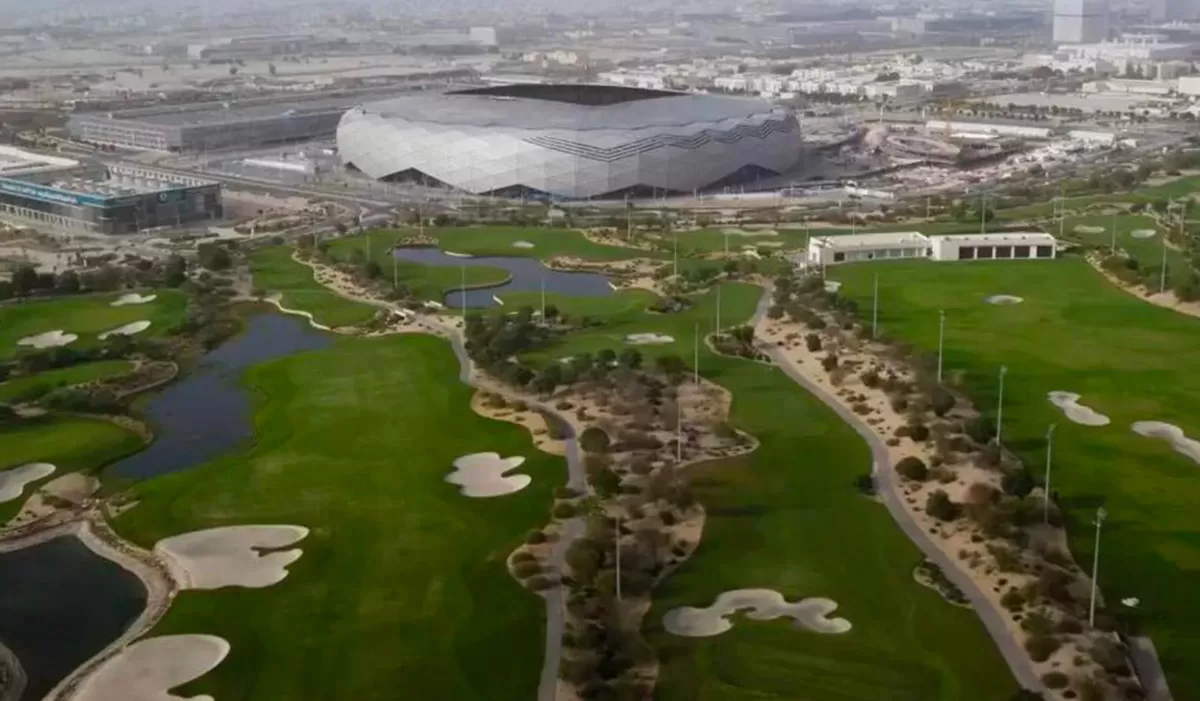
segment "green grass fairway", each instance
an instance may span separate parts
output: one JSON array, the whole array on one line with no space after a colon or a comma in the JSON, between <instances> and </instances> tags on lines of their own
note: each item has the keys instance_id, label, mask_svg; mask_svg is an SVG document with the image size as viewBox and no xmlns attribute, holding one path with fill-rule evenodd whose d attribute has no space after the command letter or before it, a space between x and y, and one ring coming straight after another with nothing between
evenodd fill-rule
<instances>
[{"instance_id":1,"label":"green grass fairway","mask_svg":"<svg viewBox=\"0 0 1200 701\"><path fill-rule=\"evenodd\" d=\"M1068 217L1064 219L1062 227L1064 238L1098 247L1106 254L1110 251L1112 242L1112 229L1115 221L1117 247L1126 251L1147 268L1156 268L1161 264L1163 248L1162 232L1151 217L1143 215L1094 215L1078 217ZM1187 270L1187 258L1175 248L1167 247L1168 270ZM1157 230L1155 237L1144 239L1134 238L1131 233L1138 230ZM1085 233L1074 230L1080 226L1100 227L1104 230L1100 233ZM1059 230L1056 223L1046 227L1047 232L1057 236Z\"/></svg>"},{"instance_id":2,"label":"green grass fairway","mask_svg":"<svg viewBox=\"0 0 1200 701\"><path fill-rule=\"evenodd\" d=\"M340 259L348 258L352 250L359 249L366 253L381 266L384 280L391 282L394 264L397 281L408 287L416 298L442 302L447 290L459 288L463 281L463 269L456 267L429 266L411 262L394 260L390 253L397 232L369 232L365 234L332 240L330 250ZM475 265L465 265L465 281L468 286L497 285L506 282L510 275L503 268Z\"/></svg>"},{"instance_id":3,"label":"green grass fairway","mask_svg":"<svg viewBox=\"0 0 1200 701\"><path fill-rule=\"evenodd\" d=\"M16 303L11 302L0 305L0 358L11 356L30 349L16 344L20 339L45 332L59 330L75 334L80 338L69 346L73 348L85 347L99 343L97 334L137 321L151 320L151 327L138 336L151 336L162 333L182 320L186 306L186 297L177 290L160 289L151 292L158 297L155 301L145 304L114 307L109 304L124 293L70 296L40 301Z\"/></svg>"},{"instance_id":4,"label":"green grass fairway","mask_svg":"<svg viewBox=\"0 0 1200 701\"><path fill-rule=\"evenodd\" d=\"M0 403L12 404L37 398L54 389L86 383L118 376L129 372L133 366L131 362L117 360L93 362L16 378L0 383Z\"/></svg>"},{"instance_id":5,"label":"green grass fairway","mask_svg":"<svg viewBox=\"0 0 1200 701\"><path fill-rule=\"evenodd\" d=\"M605 325L578 331L531 355L532 359L546 361L584 352L595 352L607 348L618 352L626 347L638 348L648 359L673 352L691 361L697 322L702 336L712 331L716 315L716 291L711 291L690 297L694 305L684 312L672 314L647 313L646 308L656 299L651 293L640 290L626 290L605 298L580 299L547 295L547 303L555 303L560 310L572 316L587 315L606 321ZM742 283L726 283L721 286L722 326L731 327L749 318L753 312L761 293L760 288ZM658 333L672 336L676 341L670 344L629 346L625 341L626 336L637 333ZM540 302L538 293L515 293L504 296L507 308L517 304L528 304L537 308Z\"/></svg>"},{"instance_id":6,"label":"green grass fairway","mask_svg":"<svg viewBox=\"0 0 1200 701\"><path fill-rule=\"evenodd\" d=\"M951 263L905 262L831 268L828 275L845 283L841 291L869 310L873 276L879 274L881 329L888 335L909 341L925 351L935 351L939 309L946 309L946 368L965 370L966 386L980 407L994 413L999 365L1007 364L1003 433L1006 445L1015 450L1038 475L1044 462L1044 437L1049 423L1057 422L1053 484L1069 514L1072 549L1078 562L1092 561L1092 516L1101 502L1108 509L1101 563L1101 586L1111 606L1126 596L1142 600L1136 612L1122 610L1152 635L1176 699L1200 699L1200 596L1200 527L1194 515L1200 500L1200 465L1172 451L1166 443L1132 434L1130 424L1143 419L1178 424L1191 438L1200 438L1200 374L1195 373L1195 354L1200 345L1200 320L1150 305L1108 284L1081 259L1055 261ZM1057 390L1080 393L1082 403L1112 418L1108 427L1074 425L1046 400L1046 393ZM1021 305L995 306L982 303L985 297L998 292L1025 298Z\"/></svg>"},{"instance_id":7,"label":"green grass fairway","mask_svg":"<svg viewBox=\"0 0 1200 701\"><path fill-rule=\"evenodd\" d=\"M665 701L796 699L852 701L1005 701L1016 687L1008 670L973 612L952 606L911 579L920 555L880 506L860 496L852 480L871 469L867 445L830 410L774 368L744 360L718 357L701 345L700 364L703 374L734 393L733 423L762 441L759 450L747 457L692 468L699 497L709 513L698 552L654 591L654 605L645 625L664 665L655 698ZM749 587L775 588L790 597L827 596L840 602L837 614L851 620L855 630L842 637L792 631L787 621L749 622L740 618L733 631L708 639L678 638L661 631L661 616L676 605L706 606L724 590ZM608 348L621 350L627 333L658 332L674 335L675 344L637 347L649 356L673 351L691 362L695 321L706 331L714 318L715 294L710 292L685 314L650 315L627 292L609 299L609 313L590 305L588 310L608 319L608 325L573 334L533 356L543 361ZM723 325L733 326L750 318L762 290L742 283L723 286Z\"/></svg>"},{"instance_id":8,"label":"green grass fairway","mask_svg":"<svg viewBox=\"0 0 1200 701\"><path fill-rule=\"evenodd\" d=\"M298 699L393 701L400 699L523 701L535 698L543 650L544 604L507 575L504 560L528 530L545 525L552 490L565 482L565 461L537 452L526 429L477 416L469 408L470 389L458 381L458 363L445 341L426 336L395 336L369 339L339 338L330 349L296 355L251 368L245 380L259 398L255 421L257 438L254 446L193 470L157 478L136 487L141 503L116 521L119 532L148 547L161 537L227 524L268 523L304 525L313 531L300 545L304 553L284 582L266 589L229 589L182 593L154 634L207 633L224 637L233 646L229 657L211 673L178 691L186 697L205 692L224 701L294 701ZM528 458L519 470L535 479L523 492L487 499L469 499L443 480L457 456L486 450Z\"/></svg>"},{"instance_id":9,"label":"green grass fairway","mask_svg":"<svg viewBox=\"0 0 1200 701\"><path fill-rule=\"evenodd\" d=\"M572 256L588 260L621 260L639 257L662 258L667 255L661 252L640 250L594 243L586 239L581 232L567 229L488 226L426 229L426 233L437 237L443 250L482 256L500 256L535 257L544 260L554 256ZM523 241L535 244L533 248L515 248L512 243Z\"/></svg>"},{"instance_id":10,"label":"green grass fairway","mask_svg":"<svg viewBox=\"0 0 1200 701\"><path fill-rule=\"evenodd\" d=\"M340 297L315 281L312 269L291 259L292 248L283 246L258 249L249 255L255 287L269 292L282 294L282 303L285 307L306 311L312 314L319 323L333 327L353 325L371 320L377 311L375 307Z\"/></svg>"},{"instance_id":11,"label":"green grass fairway","mask_svg":"<svg viewBox=\"0 0 1200 701\"><path fill-rule=\"evenodd\" d=\"M69 417L29 421L0 427L0 469L6 469L32 462L48 462L57 466L55 473L26 487L22 498L0 504L0 524L5 523L17 514L29 494L40 485L66 473L82 470L93 470L143 448L143 442L136 434L103 420Z\"/></svg>"}]
</instances>

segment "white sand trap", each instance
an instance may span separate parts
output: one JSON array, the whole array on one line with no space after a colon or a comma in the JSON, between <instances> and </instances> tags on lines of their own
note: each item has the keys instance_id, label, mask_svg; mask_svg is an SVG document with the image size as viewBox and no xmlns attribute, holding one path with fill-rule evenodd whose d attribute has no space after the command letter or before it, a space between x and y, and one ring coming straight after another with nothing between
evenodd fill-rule
<instances>
[{"instance_id":1,"label":"white sand trap","mask_svg":"<svg viewBox=\"0 0 1200 701\"><path fill-rule=\"evenodd\" d=\"M1152 238L1158 234L1155 229L1139 229L1131 232L1130 234L1133 238L1140 239L1147 239Z\"/></svg>"},{"instance_id":2,"label":"white sand trap","mask_svg":"<svg viewBox=\"0 0 1200 701\"><path fill-rule=\"evenodd\" d=\"M852 628L851 623L844 618L826 618L838 607L835 601L823 598L808 598L789 604L779 592L765 589L740 589L726 592L719 595L712 606L706 608L682 607L670 610L663 617L664 629L675 635L689 637L706 637L718 635L731 629L734 625L727 617L736 612L747 610L746 617L753 620L771 620L781 617L789 617L795 621L795 626L814 632L830 634L846 633Z\"/></svg>"},{"instance_id":3,"label":"white sand trap","mask_svg":"<svg viewBox=\"0 0 1200 701\"><path fill-rule=\"evenodd\" d=\"M1018 296L999 294L1001 295L993 295L985 298L985 303L996 305L1009 305L1022 303L1024 299Z\"/></svg>"},{"instance_id":4,"label":"white sand trap","mask_svg":"<svg viewBox=\"0 0 1200 701\"><path fill-rule=\"evenodd\" d=\"M766 236L777 236L778 232L772 229L752 230L748 230L736 228L723 228L720 233L735 236L745 236L749 237Z\"/></svg>"},{"instance_id":5,"label":"white sand trap","mask_svg":"<svg viewBox=\"0 0 1200 701\"><path fill-rule=\"evenodd\" d=\"M0 503L18 499L22 494L26 485L55 473L56 467L51 463L28 463L8 470L0 471Z\"/></svg>"},{"instance_id":6,"label":"white sand trap","mask_svg":"<svg viewBox=\"0 0 1200 701\"><path fill-rule=\"evenodd\" d=\"M474 257L470 254L463 253L448 251L443 251L444 255L452 257L461 258L469 258Z\"/></svg>"},{"instance_id":7,"label":"white sand trap","mask_svg":"<svg viewBox=\"0 0 1200 701\"><path fill-rule=\"evenodd\" d=\"M177 696L171 693L172 689L199 678L219 665L229 653L230 645L223 639L215 636L190 634L153 637L134 642L113 657L104 662L81 683L73 697L77 701L214 701L211 696L204 695L189 697Z\"/></svg>"},{"instance_id":8,"label":"white sand trap","mask_svg":"<svg viewBox=\"0 0 1200 701\"><path fill-rule=\"evenodd\" d=\"M77 340L78 336L75 334L67 333L61 330L54 330L23 338L18 341L17 345L30 347L41 349L65 346Z\"/></svg>"},{"instance_id":9,"label":"white sand trap","mask_svg":"<svg viewBox=\"0 0 1200 701\"><path fill-rule=\"evenodd\" d=\"M483 498L505 495L519 491L531 484L532 478L528 475L521 474L509 476L504 475L525 463L525 458L520 456L502 458L495 451L462 456L454 461L455 471L445 477L446 482L460 486L460 493L468 497Z\"/></svg>"},{"instance_id":10,"label":"white sand trap","mask_svg":"<svg viewBox=\"0 0 1200 701\"><path fill-rule=\"evenodd\" d=\"M675 339L669 335L654 333L639 333L627 335L625 339L626 343L634 345L656 345L673 343Z\"/></svg>"},{"instance_id":11,"label":"white sand trap","mask_svg":"<svg viewBox=\"0 0 1200 701\"><path fill-rule=\"evenodd\" d=\"M157 299L157 295L152 294L143 296L137 293L129 293L121 296L110 304L110 306L117 307L131 305L139 305L148 303Z\"/></svg>"},{"instance_id":12,"label":"white sand trap","mask_svg":"<svg viewBox=\"0 0 1200 701\"><path fill-rule=\"evenodd\" d=\"M1101 226L1078 225L1073 228L1074 232L1084 234L1098 234L1103 233L1107 230Z\"/></svg>"},{"instance_id":13,"label":"white sand trap","mask_svg":"<svg viewBox=\"0 0 1200 701\"><path fill-rule=\"evenodd\" d=\"M97 337L101 340L105 340L112 336L126 336L133 335L146 331L151 325L151 321L143 320L129 323L102 333Z\"/></svg>"},{"instance_id":14,"label":"white sand trap","mask_svg":"<svg viewBox=\"0 0 1200 701\"><path fill-rule=\"evenodd\" d=\"M1047 397L1050 402L1061 410L1068 419L1075 423L1088 426L1104 426L1110 423L1110 418L1085 405L1079 404L1080 394L1062 391L1053 391L1048 393Z\"/></svg>"},{"instance_id":15,"label":"white sand trap","mask_svg":"<svg viewBox=\"0 0 1200 701\"><path fill-rule=\"evenodd\" d=\"M164 539L155 544L154 551L175 565L183 589L215 589L227 586L261 588L281 582L288 574L287 566L296 561L303 554L301 549L292 549L260 554L259 549L276 550L293 544L305 538L309 532L307 528L289 525L249 525L222 527L196 531Z\"/></svg>"},{"instance_id":16,"label":"white sand trap","mask_svg":"<svg viewBox=\"0 0 1200 701\"><path fill-rule=\"evenodd\" d=\"M521 240L522 241L516 241L512 243L512 247L522 249L530 249L534 248L534 244L530 242Z\"/></svg>"},{"instance_id":17,"label":"white sand trap","mask_svg":"<svg viewBox=\"0 0 1200 701\"><path fill-rule=\"evenodd\" d=\"M299 316L307 319L310 325L314 328L324 331L332 331L331 327L318 323L312 314L304 310L292 309L284 306L277 297L273 298L267 298L266 301L274 306L281 312L285 314ZM434 302L426 302L426 304L431 305L437 304Z\"/></svg>"},{"instance_id":18,"label":"white sand trap","mask_svg":"<svg viewBox=\"0 0 1200 701\"><path fill-rule=\"evenodd\" d=\"M1200 441L1189 438L1180 427L1168 423L1153 421L1141 421L1133 423L1132 428L1134 432L1147 437L1160 439L1169 442L1175 451L1200 464Z\"/></svg>"}]
</instances>

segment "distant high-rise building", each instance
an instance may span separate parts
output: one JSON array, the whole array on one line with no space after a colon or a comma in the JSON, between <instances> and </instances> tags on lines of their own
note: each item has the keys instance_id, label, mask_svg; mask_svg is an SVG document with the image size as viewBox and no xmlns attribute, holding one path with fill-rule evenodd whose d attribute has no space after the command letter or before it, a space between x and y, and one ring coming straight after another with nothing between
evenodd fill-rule
<instances>
[{"instance_id":1,"label":"distant high-rise building","mask_svg":"<svg viewBox=\"0 0 1200 701\"><path fill-rule=\"evenodd\" d=\"M1150 7L1152 21L1158 22L1191 21L1200 18L1200 0L1152 0Z\"/></svg>"},{"instance_id":2,"label":"distant high-rise building","mask_svg":"<svg viewBox=\"0 0 1200 701\"><path fill-rule=\"evenodd\" d=\"M1109 28L1107 0L1055 0L1053 30L1053 40L1058 43L1091 43L1101 41L1108 36Z\"/></svg>"}]
</instances>

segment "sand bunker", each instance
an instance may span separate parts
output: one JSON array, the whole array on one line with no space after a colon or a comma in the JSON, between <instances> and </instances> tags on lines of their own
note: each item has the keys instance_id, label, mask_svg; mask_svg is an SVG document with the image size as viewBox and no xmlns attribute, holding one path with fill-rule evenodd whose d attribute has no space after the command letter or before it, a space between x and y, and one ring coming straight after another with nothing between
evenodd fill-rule
<instances>
[{"instance_id":1,"label":"sand bunker","mask_svg":"<svg viewBox=\"0 0 1200 701\"><path fill-rule=\"evenodd\" d=\"M669 335L653 333L639 333L627 335L625 339L626 343L634 345L656 345L673 343L675 339Z\"/></svg>"},{"instance_id":2,"label":"sand bunker","mask_svg":"<svg viewBox=\"0 0 1200 701\"><path fill-rule=\"evenodd\" d=\"M1068 419L1075 423L1088 426L1104 426L1110 423L1109 417L1096 411L1090 407L1077 403L1082 395L1063 391L1053 391L1048 393L1047 397L1050 402L1061 410Z\"/></svg>"},{"instance_id":3,"label":"sand bunker","mask_svg":"<svg viewBox=\"0 0 1200 701\"><path fill-rule=\"evenodd\" d=\"M289 525L250 525L222 527L197 531L164 539L155 544L154 551L175 565L182 589L215 589L227 586L258 588L269 586L282 581L288 574L287 566L296 561L303 553L299 548L260 554L258 550L274 550L291 545L305 538L309 532L307 528Z\"/></svg>"},{"instance_id":4,"label":"sand bunker","mask_svg":"<svg viewBox=\"0 0 1200 701\"><path fill-rule=\"evenodd\" d=\"M229 652L230 645L221 638L208 635L171 635L144 639L133 643L103 663L81 683L74 695L76 701L201 701L213 701L212 697L205 695L188 697L172 695L171 690L204 675L219 665Z\"/></svg>"},{"instance_id":5,"label":"sand bunker","mask_svg":"<svg viewBox=\"0 0 1200 701\"><path fill-rule=\"evenodd\" d=\"M445 477L446 482L460 486L460 493L468 497L483 498L505 495L519 491L531 484L533 478L524 474L505 476L505 473L512 471L525 462L525 458L520 456L502 458L495 451L462 456L454 461L455 471Z\"/></svg>"},{"instance_id":6,"label":"sand bunker","mask_svg":"<svg viewBox=\"0 0 1200 701\"><path fill-rule=\"evenodd\" d=\"M130 323L102 333L97 337L101 340L105 340L112 336L127 336L140 333L148 329L151 325L150 321L143 320Z\"/></svg>"},{"instance_id":7,"label":"sand bunker","mask_svg":"<svg viewBox=\"0 0 1200 701\"><path fill-rule=\"evenodd\" d=\"M77 335L65 332L61 330L55 330L23 338L18 341L16 345L31 347L41 349L65 346L73 342L78 339Z\"/></svg>"},{"instance_id":8,"label":"sand bunker","mask_svg":"<svg viewBox=\"0 0 1200 701\"><path fill-rule=\"evenodd\" d=\"M985 303L996 305L1008 305L1021 303L1025 300L1021 297L1001 294L999 295L993 295L985 298Z\"/></svg>"},{"instance_id":9,"label":"sand bunker","mask_svg":"<svg viewBox=\"0 0 1200 701\"><path fill-rule=\"evenodd\" d=\"M143 296L137 293L129 293L121 296L110 304L110 306L117 307L129 305L137 305L149 303L157 299L157 295L152 294Z\"/></svg>"},{"instance_id":10,"label":"sand bunker","mask_svg":"<svg viewBox=\"0 0 1200 701\"><path fill-rule=\"evenodd\" d=\"M1177 452L1200 464L1200 441L1189 438L1180 427L1168 423L1153 421L1140 421L1132 424L1132 430L1142 436L1164 440L1171 444L1172 448Z\"/></svg>"},{"instance_id":11,"label":"sand bunker","mask_svg":"<svg viewBox=\"0 0 1200 701\"><path fill-rule=\"evenodd\" d=\"M534 248L534 244L530 242L521 240L523 241L516 241L512 243L512 247L522 249L530 249Z\"/></svg>"},{"instance_id":12,"label":"sand bunker","mask_svg":"<svg viewBox=\"0 0 1200 701\"><path fill-rule=\"evenodd\" d=\"M1099 234L1105 232L1105 228L1100 226L1080 225L1074 227L1073 231L1077 233L1086 234Z\"/></svg>"},{"instance_id":13,"label":"sand bunker","mask_svg":"<svg viewBox=\"0 0 1200 701\"><path fill-rule=\"evenodd\" d=\"M15 500L21 496L26 485L37 480L41 479L54 473L57 468L51 463L29 463L8 470L0 471L0 503Z\"/></svg>"},{"instance_id":14,"label":"sand bunker","mask_svg":"<svg viewBox=\"0 0 1200 701\"><path fill-rule=\"evenodd\" d=\"M752 230L748 230L736 228L723 228L720 233L735 236L746 236L750 237L765 236L777 236L778 232L772 229Z\"/></svg>"},{"instance_id":15,"label":"sand bunker","mask_svg":"<svg viewBox=\"0 0 1200 701\"><path fill-rule=\"evenodd\" d=\"M443 251L444 255L451 257L462 258L469 258L474 257L470 254L463 253L448 251Z\"/></svg>"},{"instance_id":16,"label":"sand bunker","mask_svg":"<svg viewBox=\"0 0 1200 701\"><path fill-rule=\"evenodd\" d=\"M795 626L814 632L832 634L846 633L852 628L851 623L844 618L827 618L837 607L836 602L823 598L808 598L789 604L779 592L765 589L741 589L725 592L719 595L712 606L706 608L680 607L667 612L662 619L666 630L675 635L689 637L705 637L718 635L731 629L734 624L726 618L736 612L746 610L746 618L753 620L771 620L781 617L793 618Z\"/></svg>"},{"instance_id":17,"label":"sand bunker","mask_svg":"<svg viewBox=\"0 0 1200 701\"><path fill-rule=\"evenodd\" d=\"M1139 229L1131 232L1130 234L1133 238L1140 239L1147 239L1152 238L1158 234L1155 229Z\"/></svg>"}]
</instances>

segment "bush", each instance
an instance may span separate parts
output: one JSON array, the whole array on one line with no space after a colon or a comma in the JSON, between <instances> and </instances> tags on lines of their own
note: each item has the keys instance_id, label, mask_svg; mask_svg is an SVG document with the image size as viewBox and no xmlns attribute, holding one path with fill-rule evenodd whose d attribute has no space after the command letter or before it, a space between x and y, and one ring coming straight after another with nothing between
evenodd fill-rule
<instances>
[{"instance_id":1,"label":"bush","mask_svg":"<svg viewBox=\"0 0 1200 701\"><path fill-rule=\"evenodd\" d=\"M837 368L839 362L836 354L830 353L830 354L821 359L821 365L827 372L831 372Z\"/></svg>"},{"instance_id":2,"label":"bush","mask_svg":"<svg viewBox=\"0 0 1200 701\"><path fill-rule=\"evenodd\" d=\"M559 499L573 499L581 495L577 491L572 488L563 486L555 489L554 496Z\"/></svg>"},{"instance_id":3,"label":"bush","mask_svg":"<svg viewBox=\"0 0 1200 701\"><path fill-rule=\"evenodd\" d=\"M540 530L533 530L526 535L525 542L528 544L540 544L546 542L547 538L544 532Z\"/></svg>"},{"instance_id":4,"label":"bush","mask_svg":"<svg viewBox=\"0 0 1200 701\"><path fill-rule=\"evenodd\" d=\"M1069 678L1063 673L1055 671L1043 675L1042 680L1044 685L1049 689L1061 689L1066 688L1069 684Z\"/></svg>"},{"instance_id":5,"label":"bush","mask_svg":"<svg viewBox=\"0 0 1200 701\"><path fill-rule=\"evenodd\" d=\"M897 463L895 468L897 472L907 479L918 481L925 481L928 477L928 469L924 462L919 458L914 456L910 456L902 459Z\"/></svg>"},{"instance_id":6,"label":"bush","mask_svg":"<svg viewBox=\"0 0 1200 701\"><path fill-rule=\"evenodd\" d=\"M1017 589L1011 589L1001 597L1001 605L1008 610L1012 612L1017 612L1023 609L1026 602L1024 595Z\"/></svg>"},{"instance_id":7,"label":"bush","mask_svg":"<svg viewBox=\"0 0 1200 701\"><path fill-rule=\"evenodd\" d=\"M1032 636L1026 640L1025 648L1034 662L1044 662L1055 652L1061 647L1061 642L1056 637L1046 635L1044 636Z\"/></svg>"},{"instance_id":8,"label":"bush","mask_svg":"<svg viewBox=\"0 0 1200 701\"><path fill-rule=\"evenodd\" d=\"M891 406L894 411L898 413L906 411L909 405L908 399L903 396L896 396L891 399Z\"/></svg>"},{"instance_id":9,"label":"bush","mask_svg":"<svg viewBox=\"0 0 1200 701\"><path fill-rule=\"evenodd\" d=\"M874 370L869 370L861 374L861 380L864 385L869 388L875 388L880 385L881 379L878 373Z\"/></svg>"},{"instance_id":10,"label":"bush","mask_svg":"<svg viewBox=\"0 0 1200 701\"><path fill-rule=\"evenodd\" d=\"M580 445L585 451L597 453L602 453L607 451L610 444L610 440L608 434L603 430L597 427L589 427L582 432L579 441Z\"/></svg>"},{"instance_id":11,"label":"bush","mask_svg":"<svg viewBox=\"0 0 1200 701\"><path fill-rule=\"evenodd\" d=\"M924 442L930 437L930 429L924 424L917 423L910 425L909 436L914 442Z\"/></svg>"},{"instance_id":12,"label":"bush","mask_svg":"<svg viewBox=\"0 0 1200 701\"><path fill-rule=\"evenodd\" d=\"M822 349L822 343L819 335L815 333L808 333L805 337L806 346L809 352L813 352L814 353Z\"/></svg>"},{"instance_id":13,"label":"bush","mask_svg":"<svg viewBox=\"0 0 1200 701\"><path fill-rule=\"evenodd\" d=\"M515 563L512 569L515 575L521 579L526 579L541 572L541 566L536 562L523 561Z\"/></svg>"},{"instance_id":14,"label":"bush","mask_svg":"<svg viewBox=\"0 0 1200 701\"><path fill-rule=\"evenodd\" d=\"M939 417L943 417L953 409L956 403L953 394L941 386L936 386L931 394L930 401L932 411Z\"/></svg>"},{"instance_id":15,"label":"bush","mask_svg":"<svg viewBox=\"0 0 1200 701\"><path fill-rule=\"evenodd\" d=\"M995 427L993 422L989 419L985 417L979 417L964 423L964 433L972 439L976 444L981 445L989 443L995 437Z\"/></svg>"},{"instance_id":16,"label":"bush","mask_svg":"<svg viewBox=\"0 0 1200 701\"><path fill-rule=\"evenodd\" d=\"M526 587L533 591L541 591L549 588L554 585L554 582L546 576L539 575L528 578L525 582Z\"/></svg>"},{"instance_id":17,"label":"bush","mask_svg":"<svg viewBox=\"0 0 1200 701\"><path fill-rule=\"evenodd\" d=\"M1072 617L1066 617L1057 623L1057 632L1064 634L1081 634L1084 629L1082 622Z\"/></svg>"},{"instance_id":18,"label":"bush","mask_svg":"<svg viewBox=\"0 0 1200 701\"><path fill-rule=\"evenodd\" d=\"M952 521L958 518L961 510L959 506L951 501L946 492L942 490L937 490L929 495L926 504L925 509L928 514L942 521Z\"/></svg>"},{"instance_id":19,"label":"bush","mask_svg":"<svg viewBox=\"0 0 1200 701\"><path fill-rule=\"evenodd\" d=\"M576 513L576 509L575 506L569 503L559 503L553 507L552 514L555 519L568 519L574 517Z\"/></svg>"}]
</instances>

